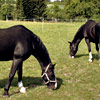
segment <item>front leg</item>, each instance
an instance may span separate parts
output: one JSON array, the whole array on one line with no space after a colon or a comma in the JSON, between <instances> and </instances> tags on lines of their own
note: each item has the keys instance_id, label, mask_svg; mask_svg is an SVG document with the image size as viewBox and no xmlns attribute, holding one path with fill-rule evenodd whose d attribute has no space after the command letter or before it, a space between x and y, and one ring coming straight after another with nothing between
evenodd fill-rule
<instances>
[{"instance_id":1,"label":"front leg","mask_svg":"<svg viewBox=\"0 0 100 100\"><path fill-rule=\"evenodd\" d=\"M15 58L14 57L13 62L9 76L9 78L7 84L5 85L4 92L3 96L9 96L9 92L8 92L12 81L16 72L16 71L21 63L22 63L22 59L18 59Z\"/></svg>"},{"instance_id":2,"label":"front leg","mask_svg":"<svg viewBox=\"0 0 100 100\"><path fill-rule=\"evenodd\" d=\"M93 53L89 52L89 60L87 61L92 62L92 54Z\"/></svg>"},{"instance_id":3,"label":"front leg","mask_svg":"<svg viewBox=\"0 0 100 100\"><path fill-rule=\"evenodd\" d=\"M86 43L87 43L89 54L89 60L87 61L92 62L92 58L91 47L90 42L88 38L85 38Z\"/></svg>"}]
</instances>

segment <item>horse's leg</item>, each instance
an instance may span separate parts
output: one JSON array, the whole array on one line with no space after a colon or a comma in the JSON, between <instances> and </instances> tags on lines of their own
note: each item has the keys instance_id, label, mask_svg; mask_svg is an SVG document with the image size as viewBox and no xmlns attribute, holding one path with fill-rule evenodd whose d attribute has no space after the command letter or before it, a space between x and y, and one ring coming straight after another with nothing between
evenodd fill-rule
<instances>
[{"instance_id":1,"label":"horse's leg","mask_svg":"<svg viewBox=\"0 0 100 100\"><path fill-rule=\"evenodd\" d=\"M99 50L98 43L96 43L96 49L98 53L99 61L100 59L100 54Z\"/></svg>"},{"instance_id":2,"label":"horse's leg","mask_svg":"<svg viewBox=\"0 0 100 100\"><path fill-rule=\"evenodd\" d=\"M23 85L22 78L22 62L18 68L18 87L20 88L20 92L23 93L27 92L26 91L26 90Z\"/></svg>"},{"instance_id":3,"label":"horse's leg","mask_svg":"<svg viewBox=\"0 0 100 100\"><path fill-rule=\"evenodd\" d=\"M99 58L99 62L100 60L100 50L98 54ZM100 48L100 37L99 40L99 47L97 48Z\"/></svg>"},{"instance_id":4,"label":"horse's leg","mask_svg":"<svg viewBox=\"0 0 100 100\"><path fill-rule=\"evenodd\" d=\"M91 47L89 39L85 38L86 43L87 43L89 54L89 60L87 61L92 62L92 58Z\"/></svg>"},{"instance_id":5,"label":"horse's leg","mask_svg":"<svg viewBox=\"0 0 100 100\"><path fill-rule=\"evenodd\" d=\"M16 71L21 63L22 63L22 59L18 58L20 59L17 58L15 58L14 57L13 62L9 76L9 78L7 84L5 85L4 92L3 96L8 96L10 94L8 92L12 81L16 72Z\"/></svg>"}]
</instances>

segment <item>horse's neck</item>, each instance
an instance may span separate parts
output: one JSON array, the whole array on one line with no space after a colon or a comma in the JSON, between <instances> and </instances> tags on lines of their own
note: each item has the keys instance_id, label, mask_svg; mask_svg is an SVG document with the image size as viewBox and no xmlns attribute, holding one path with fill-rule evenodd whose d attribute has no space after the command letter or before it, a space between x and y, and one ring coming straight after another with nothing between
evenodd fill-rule
<instances>
[{"instance_id":1,"label":"horse's neck","mask_svg":"<svg viewBox=\"0 0 100 100\"><path fill-rule=\"evenodd\" d=\"M35 58L37 58L38 61L41 67L42 71L42 74L44 72L47 66L51 63L51 58L50 60L49 54L48 54L38 57L35 55L34 54ZM40 55L41 55L41 54L40 53Z\"/></svg>"},{"instance_id":2,"label":"horse's neck","mask_svg":"<svg viewBox=\"0 0 100 100\"><path fill-rule=\"evenodd\" d=\"M41 48L36 49L35 54L33 50L33 54L38 61L41 67L42 71L48 66L49 63L50 65L51 61L51 60L48 52L44 45L43 44L43 48L39 47ZM39 49L39 50L38 51L38 49Z\"/></svg>"},{"instance_id":3,"label":"horse's neck","mask_svg":"<svg viewBox=\"0 0 100 100\"><path fill-rule=\"evenodd\" d=\"M86 25L82 25L77 32L72 42L73 43L77 46L78 46L81 41L84 37L83 33L84 33L83 29L84 31L84 26Z\"/></svg>"},{"instance_id":4,"label":"horse's neck","mask_svg":"<svg viewBox=\"0 0 100 100\"><path fill-rule=\"evenodd\" d=\"M43 61L41 61L40 59L38 60L41 66L42 72L51 62L51 60L50 59L46 59Z\"/></svg>"},{"instance_id":5,"label":"horse's neck","mask_svg":"<svg viewBox=\"0 0 100 100\"><path fill-rule=\"evenodd\" d=\"M73 43L77 46L78 46L81 41L84 37L81 35L80 35L79 31L75 36L72 42Z\"/></svg>"},{"instance_id":6,"label":"horse's neck","mask_svg":"<svg viewBox=\"0 0 100 100\"><path fill-rule=\"evenodd\" d=\"M82 39L79 38L76 40L77 39L73 40L73 42L71 43L73 43L77 46L78 46Z\"/></svg>"},{"instance_id":7,"label":"horse's neck","mask_svg":"<svg viewBox=\"0 0 100 100\"><path fill-rule=\"evenodd\" d=\"M47 51L40 51L39 53L37 52L39 55L36 54L34 55L37 59L41 67L42 71L51 63L51 60Z\"/></svg>"}]
</instances>

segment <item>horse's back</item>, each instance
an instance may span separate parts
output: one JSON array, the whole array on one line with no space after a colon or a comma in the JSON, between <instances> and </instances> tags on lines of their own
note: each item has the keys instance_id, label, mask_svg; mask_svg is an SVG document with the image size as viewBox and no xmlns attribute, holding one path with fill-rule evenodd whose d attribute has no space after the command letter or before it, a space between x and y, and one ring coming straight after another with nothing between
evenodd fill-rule
<instances>
[{"instance_id":1,"label":"horse's back","mask_svg":"<svg viewBox=\"0 0 100 100\"><path fill-rule=\"evenodd\" d=\"M97 22L93 20L90 20L85 23L84 32L84 36L85 38L89 38L89 41L94 43L98 43L99 42L100 34L100 23L97 23Z\"/></svg>"},{"instance_id":2,"label":"horse's back","mask_svg":"<svg viewBox=\"0 0 100 100\"><path fill-rule=\"evenodd\" d=\"M94 20L90 20L86 22L85 26L85 30L89 29L90 30L92 28L96 25L96 22Z\"/></svg>"},{"instance_id":3,"label":"horse's back","mask_svg":"<svg viewBox=\"0 0 100 100\"><path fill-rule=\"evenodd\" d=\"M30 49L32 38L31 40L32 36L32 32L23 26L21 25L16 25L18 26L14 26L9 28L4 29L0 29L0 60L9 60L13 59L13 55L14 53L16 48L22 51L22 49L24 53L26 49L27 50L28 47ZM16 50L16 51L21 52L17 50Z\"/></svg>"}]
</instances>

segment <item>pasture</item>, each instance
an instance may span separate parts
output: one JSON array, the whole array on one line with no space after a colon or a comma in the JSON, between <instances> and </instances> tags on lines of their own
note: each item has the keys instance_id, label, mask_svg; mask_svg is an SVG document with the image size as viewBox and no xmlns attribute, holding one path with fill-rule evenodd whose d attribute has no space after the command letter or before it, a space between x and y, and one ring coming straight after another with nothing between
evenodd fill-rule
<instances>
[{"instance_id":1,"label":"pasture","mask_svg":"<svg viewBox=\"0 0 100 100\"><path fill-rule=\"evenodd\" d=\"M94 59L92 63L88 63L88 51L87 46L84 40L80 43L78 52L77 53L74 59L69 58L69 45L67 41L72 41L73 38L76 32L81 25L86 22L78 23L45 23L25 22L17 22L7 21L9 22L0 21L0 28L7 28L14 25L18 25L20 24L25 26L33 32L38 35L45 45L50 55L51 59L53 63L56 63L55 70L56 75L58 83L58 87L57 90L52 90L48 89L45 85L42 84L41 72L41 68L37 60L32 56L24 62L23 67L23 81L24 85L27 89L27 92L24 94L19 93L19 89L17 85L17 74L16 74L9 91L11 97L7 98L3 98L2 95L4 91L4 87L7 81L11 66L12 62L13 61L4 62L0 62L0 100L100 100L100 62L98 59L97 53L95 49L95 45L91 44L92 53Z\"/></svg>"}]
</instances>

